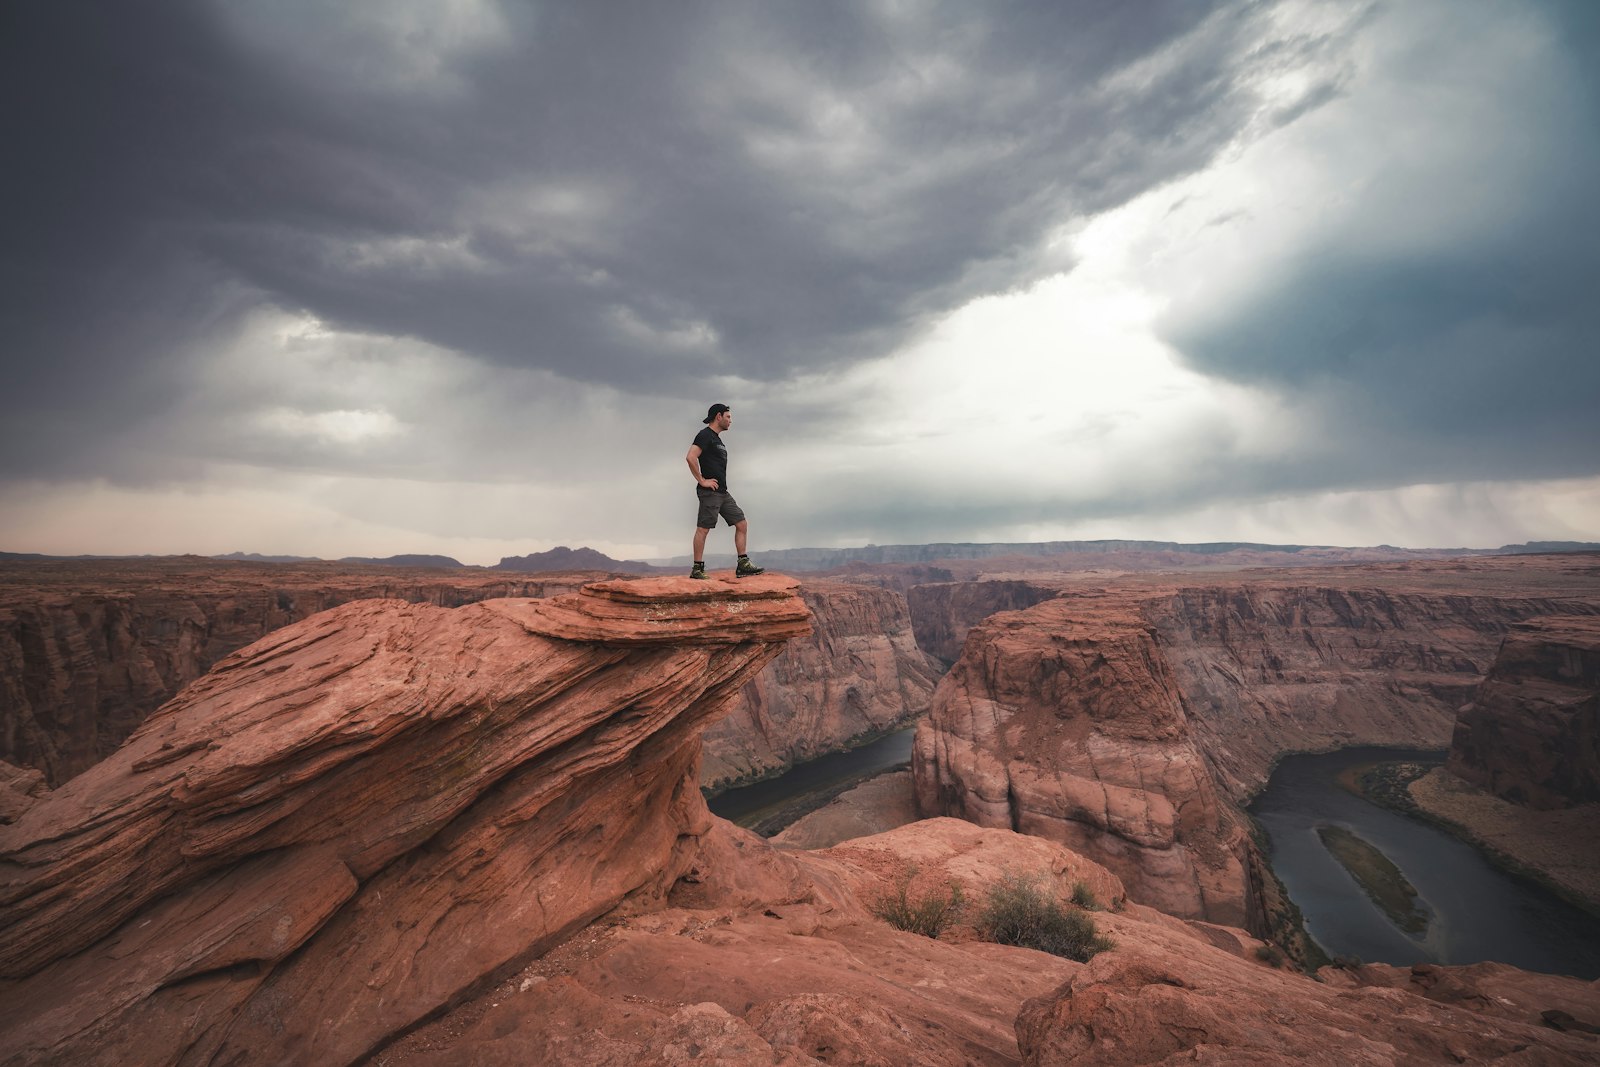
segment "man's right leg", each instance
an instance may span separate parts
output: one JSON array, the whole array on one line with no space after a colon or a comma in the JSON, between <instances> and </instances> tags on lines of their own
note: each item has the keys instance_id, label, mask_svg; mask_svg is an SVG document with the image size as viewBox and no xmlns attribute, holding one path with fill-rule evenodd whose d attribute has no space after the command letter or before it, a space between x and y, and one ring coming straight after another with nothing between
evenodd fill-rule
<instances>
[{"instance_id":1,"label":"man's right leg","mask_svg":"<svg viewBox=\"0 0 1600 1067\"><path fill-rule=\"evenodd\" d=\"M710 530L697 526L695 530L693 541L693 563L690 578L705 578L704 557L704 547Z\"/></svg>"}]
</instances>

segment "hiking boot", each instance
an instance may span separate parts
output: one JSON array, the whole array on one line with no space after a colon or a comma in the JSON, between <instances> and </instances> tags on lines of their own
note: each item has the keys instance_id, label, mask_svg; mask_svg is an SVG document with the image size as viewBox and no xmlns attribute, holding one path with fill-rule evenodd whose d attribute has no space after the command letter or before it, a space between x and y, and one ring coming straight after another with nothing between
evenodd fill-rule
<instances>
[{"instance_id":1,"label":"hiking boot","mask_svg":"<svg viewBox=\"0 0 1600 1067\"><path fill-rule=\"evenodd\" d=\"M741 557L738 562L735 573L735 577L742 577L758 575L764 573L764 568L755 565L746 557Z\"/></svg>"},{"instance_id":2,"label":"hiking boot","mask_svg":"<svg viewBox=\"0 0 1600 1067\"><path fill-rule=\"evenodd\" d=\"M708 578L703 562L694 562L689 575L690 579L699 579L703 580Z\"/></svg>"}]
</instances>

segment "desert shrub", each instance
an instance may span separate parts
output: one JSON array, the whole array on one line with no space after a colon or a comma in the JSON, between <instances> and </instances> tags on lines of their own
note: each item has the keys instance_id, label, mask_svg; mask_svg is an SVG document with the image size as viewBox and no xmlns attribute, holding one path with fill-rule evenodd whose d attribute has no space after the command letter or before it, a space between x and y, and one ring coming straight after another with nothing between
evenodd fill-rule
<instances>
[{"instance_id":1,"label":"desert shrub","mask_svg":"<svg viewBox=\"0 0 1600 1067\"><path fill-rule=\"evenodd\" d=\"M873 904L873 912L877 917L901 930L936 939L942 932L958 918L964 907L963 895L959 886L948 884L919 896L914 895L911 888L917 869L911 866L897 881L894 889L886 893Z\"/></svg>"},{"instance_id":2,"label":"desert shrub","mask_svg":"<svg viewBox=\"0 0 1600 1067\"><path fill-rule=\"evenodd\" d=\"M1090 910L1098 910L1100 906L1091 888L1084 882L1080 880L1074 882L1070 898L1072 904L1080 908Z\"/></svg>"},{"instance_id":3,"label":"desert shrub","mask_svg":"<svg viewBox=\"0 0 1600 1067\"><path fill-rule=\"evenodd\" d=\"M1255 948L1255 955L1258 960L1275 968L1283 966L1287 959L1282 950L1272 943L1265 943Z\"/></svg>"},{"instance_id":4,"label":"desert shrub","mask_svg":"<svg viewBox=\"0 0 1600 1067\"><path fill-rule=\"evenodd\" d=\"M1032 948L1083 963L1112 944L1098 934L1093 918L1081 909L1066 906L1040 888L1036 879L1007 871L988 891L985 902L975 923L983 938L996 943Z\"/></svg>"}]
</instances>

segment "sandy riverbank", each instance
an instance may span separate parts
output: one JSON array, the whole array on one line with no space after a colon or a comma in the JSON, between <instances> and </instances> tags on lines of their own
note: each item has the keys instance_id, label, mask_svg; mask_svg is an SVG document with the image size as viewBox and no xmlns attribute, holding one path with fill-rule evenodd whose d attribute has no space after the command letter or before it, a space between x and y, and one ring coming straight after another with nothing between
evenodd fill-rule
<instances>
[{"instance_id":1,"label":"sandy riverbank","mask_svg":"<svg viewBox=\"0 0 1600 1067\"><path fill-rule=\"evenodd\" d=\"M833 799L829 804L799 819L771 840L781 846L805 849L827 848L848 839L881 833L917 820L911 771L899 770L879 775Z\"/></svg>"},{"instance_id":2,"label":"sandy riverbank","mask_svg":"<svg viewBox=\"0 0 1600 1067\"><path fill-rule=\"evenodd\" d=\"M1535 876L1575 904L1600 915L1600 836L1595 832L1600 823L1600 803L1561 810L1539 811L1512 804L1467 783L1438 767L1409 784L1410 797L1427 815L1451 825L1460 833L1508 865Z\"/></svg>"}]
</instances>

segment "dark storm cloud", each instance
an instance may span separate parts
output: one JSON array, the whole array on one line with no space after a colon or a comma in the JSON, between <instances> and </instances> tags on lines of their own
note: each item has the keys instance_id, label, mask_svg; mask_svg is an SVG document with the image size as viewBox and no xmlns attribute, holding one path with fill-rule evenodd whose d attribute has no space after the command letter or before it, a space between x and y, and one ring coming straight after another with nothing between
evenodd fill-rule
<instances>
[{"instance_id":1,"label":"dark storm cloud","mask_svg":"<svg viewBox=\"0 0 1600 1067\"><path fill-rule=\"evenodd\" d=\"M1478 132L1484 146L1467 167L1436 167L1422 175L1384 175L1349 228L1334 228L1303 246L1236 305L1176 308L1165 333L1195 369L1321 405L1340 430L1319 462L1302 461L1270 478L1290 489L1482 479L1557 478L1600 472L1600 207L1600 73L1592 59L1600 50L1600 7L1582 3L1535 5L1554 52L1523 73L1513 91L1496 97ZM1408 240L1390 241L1386 228L1406 230L1417 214L1430 220L1429 232ZM1402 99L1391 114L1374 117L1373 136L1389 136L1385 122L1407 123L1408 101ZM1419 122L1409 135L1428 145L1431 132ZM1494 12L1526 18L1530 8Z\"/></svg>"},{"instance_id":2,"label":"dark storm cloud","mask_svg":"<svg viewBox=\"0 0 1600 1067\"><path fill-rule=\"evenodd\" d=\"M15 161L0 177L13 210L3 265L6 356L5 473L132 471L106 460L107 444L160 417L186 388L184 357L259 303L306 310L339 327L417 338L485 360L654 392L729 372L760 380L881 355L926 316L970 297L1026 282L1050 265L1043 241L1053 223L1110 206L1205 163L1256 114L1248 77L1317 49L1316 40L1262 41L1259 7L1180 2L914 6L888 14L859 5L503 5L494 32L461 42L428 39L425 6L62 2L6 5L0 61ZM383 23L425 12L422 30Z\"/></svg>"}]
</instances>

